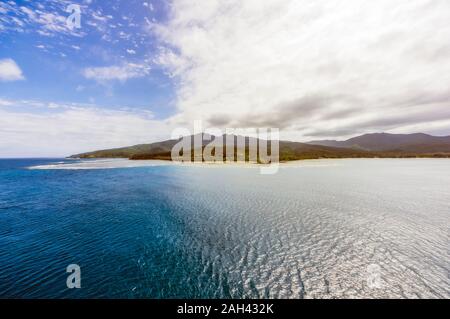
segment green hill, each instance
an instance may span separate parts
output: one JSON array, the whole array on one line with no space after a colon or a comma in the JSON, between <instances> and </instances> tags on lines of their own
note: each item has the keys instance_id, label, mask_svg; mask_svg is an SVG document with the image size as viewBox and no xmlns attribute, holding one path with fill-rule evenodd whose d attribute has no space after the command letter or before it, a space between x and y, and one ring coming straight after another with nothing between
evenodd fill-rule
<instances>
[{"instance_id":1,"label":"green hill","mask_svg":"<svg viewBox=\"0 0 450 319\"><path fill-rule=\"evenodd\" d=\"M445 139L431 142L420 140L421 144L400 144L397 137L392 138L395 141L387 142L390 134L382 136L383 143L389 145L389 147L376 146L376 141L371 140L371 148L353 144L349 143L342 143L335 141L316 141L320 144L332 144L335 146L327 145L318 145L313 142L309 143L305 143L286 141L279 141L279 152L280 161L286 161L306 159L333 158L345 158L402 157L450 157L450 142L448 145ZM174 145L178 143L181 139L177 139L147 144L142 144L126 147L94 151L80 154L72 155L71 158L128 158L134 160L154 159L167 160L171 160L171 151ZM248 148L250 137L245 137L245 147L241 149L234 148L235 153L244 153L248 161ZM191 152L191 157L193 158L194 149L193 144L194 137L191 135L191 148L186 150ZM226 135L214 138L222 138L224 146L223 154L226 154ZM202 147L203 148L212 141L208 138L203 138ZM364 135L364 140L367 140L367 135ZM238 137L234 136L235 143Z\"/></svg>"}]
</instances>

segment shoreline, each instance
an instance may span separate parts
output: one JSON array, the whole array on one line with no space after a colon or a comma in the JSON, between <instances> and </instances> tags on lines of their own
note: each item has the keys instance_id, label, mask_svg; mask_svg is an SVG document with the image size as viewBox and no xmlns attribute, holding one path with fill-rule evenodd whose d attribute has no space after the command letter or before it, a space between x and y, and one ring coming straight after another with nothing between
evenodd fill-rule
<instances>
[{"instance_id":1,"label":"shoreline","mask_svg":"<svg viewBox=\"0 0 450 319\"><path fill-rule=\"evenodd\" d=\"M267 164L243 162L175 162L167 160L132 160L125 158L109 158L87 159L66 159L77 162L61 162L60 159L55 159L55 163L27 167L27 169L36 170L85 170L106 169L129 168L164 166L204 167L213 168L222 168L226 167L243 168L259 168L277 165L281 168L290 168L338 166L346 161L356 160L357 161L363 160L367 161L372 160L425 160L450 159L447 157L443 158L423 157L391 158L385 158L376 157L372 158L333 158L305 159L280 162L276 164Z\"/></svg>"}]
</instances>

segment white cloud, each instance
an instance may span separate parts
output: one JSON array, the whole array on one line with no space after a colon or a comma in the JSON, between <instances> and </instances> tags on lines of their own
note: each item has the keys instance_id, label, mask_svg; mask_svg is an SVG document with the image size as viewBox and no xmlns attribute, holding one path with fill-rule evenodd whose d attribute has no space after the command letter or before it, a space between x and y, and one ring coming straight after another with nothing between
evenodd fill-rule
<instances>
[{"instance_id":1,"label":"white cloud","mask_svg":"<svg viewBox=\"0 0 450 319\"><path fill-rule=\"evenodd\" d=\"M16 63L15 61L9 58L5 59L1 59L0 62L0 81L14 81L21 80L25 79L20 68Z\"/></svg>"},{"instance_id":2,"label":"white cloud","mask_svg":"<svg viewBox=\"0 0 450 319\"><path fill-rule=\"evenodd\" d=\"M154 11L154 8L152 3L143 2L143 6L147 7L147 9L148 7L150 11Z\"/></svg>"},{"instance_id":3,"label":"white cloud","mask_svg":"<svg viewBox=\"0 0 450 319\"><path fill-rule=\"evenodd\" d=\"M92 13L92 17L97 20L104 22L107 21L107 17L102 16L102 13L99 11Z\"/></svg>"},{"instance_id":4,"label":"white cloud","mask_svg":"<svg viewBox=\"0 0 450 319\"><path fill-rule=\"evenodd\" d=\"M53 36L57 34L68 34L76 36L82 36L82 34L75 29L68 26L67 21L67 16L62 15L51 11L36 11L24 6L21 6L20 9L26 17L23 21L19 20L22 27L25 22L38 25L40 28L37 32L42 35L47 36Z\"/></svg>"},{"instance_id":5,"label":"white cloud","mask_svg":"<svg viewBox=\"0 0 450 319\"><path fill-rule=\"evenodd\" d=\"M0 153L2 157L58 156L66 156L86 151L152 142L168 138L171 130L164 122L153 119L151 114L134 110L108 110L97 108L70 104L46 103L41 103L30 101L4 101L7 108L0 108ZM0 100L0 107L4 104Z\"/></svg>"},{"instance_id":6,"label":"white cloud","mask_svg":"<svg viewBox=\"0 0 450 319\"><path fill-rule=\"evenodd\" d=\"M14 104L10 101L5 99L1 99L0 97L0 107L10 106Z\"/></svg>"},{"instance_id":7,"label":"white cloud","mask_svg":"<svg viewBox=\"0 0 450 319\"><path fill-rule=\"evenodd\" d=\"M92 67L84 69L83 74L87 79L92 79L96 80L100 82L114 80L125 81L132 78L136 78L143 77L149 74L150 70L150 66L143 64L130 63L126 63L119 66L97 67Z\"/></svg>"},{"instance_id":8,"label":"white cloud","mask_svg":"<svg viewBox=\"0 0 450 319\"><path fill-rule=\"evenodd\" d=\"M370 131L401 131L416 125L425 131L436 123L444 120L450 105L450 4L448 0L386 0L372 1L348 0L344 1L252 0L241 1L217 0L206 1L194 0L173 0L168 22L164 25L152 25L151 29L165 45L156 61L165 67L178 81L178 113L172 120L179 123L202 119L216 125L231 126L272 126L284 128L284 137L302 140L317 137L345 137Z\"/></svg>"}]
</instances>

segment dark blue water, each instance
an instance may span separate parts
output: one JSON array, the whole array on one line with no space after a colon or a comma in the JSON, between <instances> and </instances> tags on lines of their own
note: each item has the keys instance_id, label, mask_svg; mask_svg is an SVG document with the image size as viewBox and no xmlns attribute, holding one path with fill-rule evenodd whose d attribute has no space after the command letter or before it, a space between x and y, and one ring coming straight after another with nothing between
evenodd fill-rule
<instances>
[{"instance_id":1,"label":"dark blue water","mask_svg":"<svg viewBox=\"0 0 450 319\"><path fill-rule=\"evenodd\" d=\"M236 298L251 297L290 298L368 297L430 298L449 297L448 272L448 231L450 211L450 160L375 160L319 161L319 165L282 168L278 174L269 176L259 175L257 169L237 167L207 167L161 166L105 169L26 169L33 166L75 161L56 159L29 159L25 160L0 160L0 298ZM66 266L77 263L81 268L81 289L67 289L66 284ZM380 286L371 287L368 280L373 269L380 272Z\"/></svg>"},{"instance_id":2,"label":"dark blue water","mask_svg":"<svg viewBox=\"0 0 450 319\"><path fill-rule=\"evenodd\" d=\"M226 295L226 290L211 294L210 283L200 284L194 278L203 273L203 265L191 261L202 256L190 256L187 264L184 247L186 238L193 235L184 226L183 208L175 207L171 200L177 196L177 176L175 168L163 167L101 170L27 170L26 167L61 161L53 160L0 160L0 297L40 298L57 297L202 297ZM66 286L66 266L73 263L78 264L82 272L82 289L69 290ZM190 287L175 284L185 277L192 277L193 281Z\"/></svg>"}]
</instances>

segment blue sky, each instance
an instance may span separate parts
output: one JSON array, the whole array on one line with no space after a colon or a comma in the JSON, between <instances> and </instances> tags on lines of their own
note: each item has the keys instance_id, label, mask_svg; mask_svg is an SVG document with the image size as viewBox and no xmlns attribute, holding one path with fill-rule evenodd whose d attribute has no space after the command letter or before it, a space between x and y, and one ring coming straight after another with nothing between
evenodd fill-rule
<instances>
[{"instance_id":1,"label":"blue sky","mask_svg":"<svg viewBox=\"0 0 450 319\"><path fill-rule=\"evenodd\" d=\"M148 22L153 23L165 20L166 3L155 1L84 1L80 2L60 1L6 1L0 5L7 11L7 16L2 16L1 22L4 29L0 32L1 58L12 58L20 67L26 80L2 83L0 90L2 98L14 100L36 100L44 102L94 104L100 107L115 108L128 107L152 111L157 118L164 118L173 113L173 104L174 94L172 81L166 72L151 62L157 49L157 41L146 28ZM93 77L87 78L83 72L88 68L97 68L123 65L133 63L150 69L147 75L142 69L125 80L113 79L106 81ZM65 10L70 3L78 3L81 8L81 27L70 30L56 19L48 19L56 26L48 25L47 20L39 21L39 15L50 14L54 17L67 17L71 14Z\"/></svg>"},{"instance_id":2,"label":"blue sky","mask_svg":"<svg viewBox=\"0 0 450 319\"><path fill-rule=\"evenodd\" d=\"M114 0L48 0L44 1L2 0L0 4L0 157L65 156L86 151L151 142L168 138L176 127L192 129L194 121L201 120L204 128L280 128L280 138L301 141L320 139L343 139L370 132L406 133L421 132L437 135L450 135L450 0L381 0L375 1L283 0ZM71 13L65 10L72 5L80 6L80 29L66 22Z\"/></svg>"}]
</instances>

